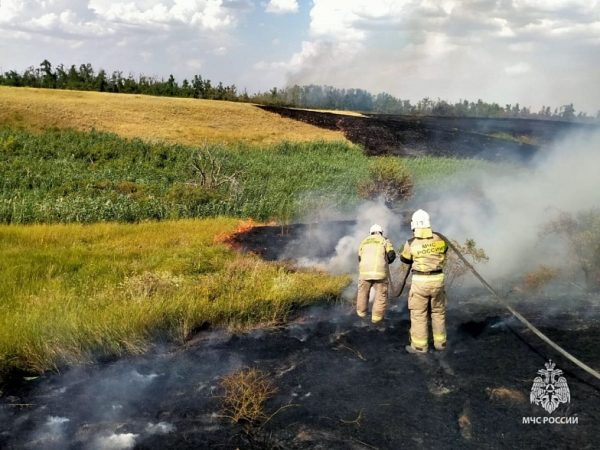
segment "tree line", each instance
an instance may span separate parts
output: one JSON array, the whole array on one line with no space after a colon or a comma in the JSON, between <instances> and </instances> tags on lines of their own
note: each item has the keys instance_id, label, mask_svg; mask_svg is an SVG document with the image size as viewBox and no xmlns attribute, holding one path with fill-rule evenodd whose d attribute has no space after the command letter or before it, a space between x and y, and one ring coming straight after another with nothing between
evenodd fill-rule
<instances>
[{"instance_id":1,"label":"tree line","mask_svg":"<svg viewBox=\"0 0 600 450\"><path fill-rule=\"evenodd\" d=\"M199 75L178 83L172 74L166 80L140 75L136 78L131 74L124 76L122 71L114 71L110 75L103 69L95 71L91 64L72 65L68 68L61 64L53 68L49 60L44 60L37 68L32 66L21 73L13 70L0 74L0 85L60 89L66 89L192 98L251 102L270 105L339 110L343 109L366 112L392 114L447 116L454 117L526 118L553 120L582 121L600 121L600 111L593 117L584 112L577 112L572 103L558 107L542 106L539 111L534 111L529 107L518 104L507 104L503 105L493 102L461 100L453 103L440 99L423 98L414 104L410 100L397 98L385 92L374 94L362 89L342 89L329 86L314 85L300 86L296 85L280 89L275 87L266 92L260 92L250 95L245 91L240 93L235 85L225 85L221 82L215 84Z\"/></svg>"},{"instance_id":2,"label":"tree line","mask_svg":"<svg viewBox=\"0 0 600 450\"><path fill-rule=\"evenodd\" d=\"M238 93L235 85L228 86L220 82L215 85L208 79L203 79L200 75L196 75L190 80L185 79L180 85L171 74L167 80L140 75L136 78L131 74L124 76L122 71L115 71L109 75L103 68L96 72L90 64L72 65L67 69L62 63L53 69L52 65L48 60L44 60L38 68L30 67L21 73L13 70L0 74L0 85L58 89L63 89L119 93L140 94L160 96L199 98L221 100L244 100L247 95Z\"/></svg>"}]
</instances>

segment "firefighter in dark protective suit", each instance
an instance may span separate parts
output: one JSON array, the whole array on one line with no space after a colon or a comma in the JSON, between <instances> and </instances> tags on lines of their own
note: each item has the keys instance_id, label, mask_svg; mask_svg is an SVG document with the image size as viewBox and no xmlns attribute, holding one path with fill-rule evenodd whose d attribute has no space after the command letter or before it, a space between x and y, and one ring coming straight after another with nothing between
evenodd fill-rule
<instances>
[{"instance_id":1,"label":"firefighter in dark protective suit","mask_svg":"<svg viewBox=\"0 0 600 450\"><path fill-rule=\"evenodd\" d=\"M387 306L388 300L388 290L390 278L388 265L395 261L396 255L392 244L387 238L383 236L383 230L380 225L374 224L370 229L370 235L365 238L361 243L358 251L359 273L357 303L356 307L358 316L362 318L366 317L368 313L369 294L372 287L375 291L375 297L372 310L371 321L375 324L379 323L383 320Z\"/></svg>"},{"instance_id":2,"label":"firefighter in dark protective suit","mask_svg":"<svg viewBox=\"0 0 600 450\"><path fill-rule=\"evenodd\" d=\"M411 287L408 297L408 308L410 312L411 327L410 332L410 345L405 346L408 353L424 353L428 352L429 330L429 315L430 313L434 348L441 351L445 349L446 343L445 309L447 300L444 285L444 276L443 269L446 259L448 247L444 239L432 231L429 214L421 209L413 214L411 224L414 237L406 242L400 256L401 262L410 266L406 269L412 271L412 278Z\"/></svg>"}]
</instances>

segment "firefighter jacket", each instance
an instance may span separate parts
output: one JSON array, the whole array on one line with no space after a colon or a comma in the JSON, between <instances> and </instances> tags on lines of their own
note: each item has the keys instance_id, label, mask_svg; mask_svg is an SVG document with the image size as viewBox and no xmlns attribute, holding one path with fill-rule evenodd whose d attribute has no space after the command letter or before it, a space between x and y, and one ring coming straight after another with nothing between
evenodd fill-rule
<instances>
[{"instance_id":1,"label":"firefighter jacket","mask_svg":"<svg viewBox=\"0 0 600 450\"><path fill-rule=\"evenodd\" d=\"M446 259L446 255L448 248L446 242L429 228L423 229L415 229L415 236L406 242L400 256L401 261L406 264L412 265L413 276L412 282L443 282L444 278L443 269Z\"/></svg>"},{"instance_id":2,"label":"firefighter jacket","mask_svg":"<svg viewBox=\"0 0 600 450\"><path fill-rule=\"evenodd\" d=\"M388 264L394 262L396 255L392 243L386 238L380 234L372 234L365 238L361 243L358 251L359 265L359 279L364 280L384 280L388 278Z\"/></svg>"}]
</instances>

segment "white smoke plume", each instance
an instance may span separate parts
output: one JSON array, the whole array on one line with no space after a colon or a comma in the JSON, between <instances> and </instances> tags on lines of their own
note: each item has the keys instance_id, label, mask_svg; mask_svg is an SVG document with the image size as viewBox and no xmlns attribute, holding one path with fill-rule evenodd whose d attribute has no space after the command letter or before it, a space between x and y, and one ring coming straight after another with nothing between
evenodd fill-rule
<instances>
[{"instance_id":1,"label":"white smoke plume","mask_svg":"<svg viewBox=\"0 0 600 450\"><path fill-rule=\"evenodd\" d=\"M32 440L28 445L33 447L54 449L55 448L64 448L68 442L66 432L66 426L71 420L65 417L55 416L48 416L46 421L34 435Z\"/></svg>"},{"instance_id":2,"label":"white smoke plume","mask_svg":"<svg viewBox=\"0 0 600 450\"><path fill-rule=\"evenodd\" d=\"M94 450L124 450L132 448L135 444L136 438L140 435L131 433L111 433L104 436L97 437L90 448Z\"/></svg>"},{"instance_id":3,"label":"white smoke plume","mask_svg":"<svg viewBox=\"0 0 600 450\"><path fill-rule=\"evenodd\" d=\"M457 188L416 199L418 206L430 212L433 226L448 237L461 241L466 238L473 238L486 252L490 258L489 263L481 267L484 274L492 279L523 274L536 268L542 264L564 266L567 256L554 236L544 236L540 234L545 224L554 219L559 212L575 213L600 206L600 178L597 173L600 166L600 132L571 134L547 148L542 149L529 167L507 174L505 169L500 174L474 173L464 179Z\"/></svg>"},{"instance_id":4,"label":"white smoke plume","mask_svg":"<svg viewBox=\"0 0 600 450\"><path fill-rule=\"evenodd\" d=\"M146 426L145 431L150 434L167 434L176 431L176 427L172 424L165 422L160 422L156 424L150 423Z\"/></svg>"},{"instance_id":5,"label":"white smoke plume","mask_svg":"<svg viewBox=\"0 0 600 450\"><path fill-rule=\"evenodd\" d=\"M352 216L353 225L340 234L340 228L332 224L327 218L309 227L305 235L301 237L301 246L296 241L289 246L284 253L285 258L296 259L299 265L317 267L335 273L351 273L357 270L357 251L361 241L368 236L370 227L374 224L379 224L384 229L384 235L390 238L396 248L399 244L399 239L401 235L401 217L395 214L380 201L362 203ZM323 257L301 256L294 254L300 248L304 254L312 254L311 248L332 248L336 248L334 254Z\"/></svg>"},{"instance_id":6,"label":"white smoke plume","mask_svg":"<svg viewBox=\"0 0 600 450\"><path fill-rule=\"evenodd\" d=\"M433 228L449 238L462 242L469 237L489 255L489 263L479 267L484 275L494 281L511 276L517 277L543 265L563 265L566 257L565 247L554 237L540 236L543 226L556 217L559 212L575 213L600 206L600 177L597 173L600 162L600 132L581 132L566 136L548 147L541 149L538 156L527 166L516 166L511 170L502 164L495 173L488 168L461 175L461 180L453 179L449 185L418 193L404 206L408 214L421 207L430 213ZM286 250L284 257L296 259L301 266L314 266L336 273L357 274L357 251L362 239L368 235L369 227L375 223L380 224L398 252L412 234L406 220L393 212L381 202L368 202L360 205L351 218L356 224L341 234L331 222L323 221L309 228L300 245L296 241ZM333 256L314 258L310 249L327 247L336 249ZM392 274L397 271L398 261L392 267ZM300 249L302 254L295 253Z\"/></svg>"}]
</instances>

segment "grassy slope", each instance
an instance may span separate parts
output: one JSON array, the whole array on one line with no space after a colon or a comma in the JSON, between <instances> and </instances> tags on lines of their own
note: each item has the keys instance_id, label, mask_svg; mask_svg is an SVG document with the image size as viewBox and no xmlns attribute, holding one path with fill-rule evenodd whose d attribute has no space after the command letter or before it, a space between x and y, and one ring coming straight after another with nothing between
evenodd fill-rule
<instances>
[{"instance_id":1,"label":"grassy slope","mask_svg":"<svg viewBox=\"0 0 600 450\"><path fill-rule=\"evenodd\" d=\"M284 141L345 140L343 133L326 130L266 112L249 104L233 102L90 92L4 87L0 85L0 124L16 126L31 130L42 130L50 127L110 131L124 137L141 137L147 140L158 140L189 145L197 145L203 141L216 142L239 142L263 144Z\"/></svg>"},{"instance_id":2,"label":"grassy slope","mask_svg":"<svg viewBox=\"0 0 600 450\"><path fill-rule=\"evenodd\" d=\"M236 219L218 219L155 222L132 225L125 224L0 226L0 370L14 368L41 371L65 364L86 361L103 354L113 355L144 350L152 337L163 336L182 341L201 324L241 326L283 320L294 306L303 305L321 299L336 297L349 281L346 277L334 277L312 271L295 271L280 265L264 262L254 256L237 254L226 246L215 241L215 236L233 231L238 223Z\"/></svg>"},{"instance_id":3,"label":"grassy slope","mask_svg":"<svg viewBox=\"0 0 600 450\"><path fill-rule=\"evenodd\" d=\"M356 190L358 182L368 176L367 159L358 147L339 142L283 143L267 147L238 145L210 146L211 155L221 161L221 175L233 175L237 183L232 187L225 185L218 189L205 189L194 184L201 180L191 169L190 159L197 149L177 145L149 144L139 140L127 140L110 134L94 132L49 131L39 134L0 128L0 172L6 174L0 182L0 222L9 223L54 222L94 222L103 220L134 221L138 220L231 215L266 220L272 219L287 220L298 216L317 202L340 206L357 201Z\"/></svg>"},{"instance_id":4,"label":"grassy slope","mask_svg":"<svg viewBox=\"0 0 600 450\"><path fill-rule=\"evenodd\" d=\"M18 368L40 372L63 364L92 360L98 355L141 351L157 336L183 340L201 323L236 326L284 319L293 306L338 296L349 280L345 277L333 277L312 271L298 272L245 255L238 255L214 239L216 235L234 230L237 220L219 218L134 224L0 225L0 371ZM192 144L205 140L262 144L282 140L341 139L341 135L279 118L245 104L62 91L41 91L0 87L0 125L12 126L1 131L0 168L4 210L23 221L52 221L139 220L156 215L144 216L142 206L154 200L160 210L168 200L175 204L163 218L202 215L168 193L175 184L190 181L187 162L192 148L119 139L109 134L55 131L33 134L17 131L14 127L39 131L49 127L109 130L125 136ZM213 150L226 162L224 171L240 171L244 197L235 196L232 209L215 209L210 212L285 218L287 214L320 201L330 205L332 189L348 201L355 197L355 185L368 171L368 161L357 148L339 143L285 144L270 148L230 146ZM418 183L429 183L461 170L465 164L451 160L408 160L408 166Z\"/></svg>"},{"instance_id":5,"label":"grassy slope","mask_svg":"<svg viewBox=\"0 0 600 450\"><path fill-rule=\"evenodd\" d=\"M313 271L296 272L280 264L265 263L253 256L239 255L215 240L215 236L235 230L237 219L215 218L131 224L0 226L0 375L15 368L39 372L65 364L94 360L98 355L143 351L155 337L183 340L201 324L241 326L283 320L294 306L338 296L349 280L345 277L334 277ZM99 219L96 208L104 209L108 220L120 219L117 204L127 210L130 221L144 218L136 206L154 198L160 208L172 185L190 180L188 160L193 148L126 140L108 134L67 131L38 132L51 128L94 129L112 131L122 136L196 145L203 141L231 143L227 148L213 149L221 156L226 156L231 170L243 169L248 197L239 203L239 214L252 214L256 205L264 211L279 202L277 196L291 199L299 189L328 184L348 172L336 166L335 156L327 158L328 145L347 148L342 135L269 114L248 104L79 92L0 88L0 124L5 126L1 153L2 196L20 200L21 213L28 211L40 221ZM270 148L239 148L239 143L262 145L286 140L300 142L320 140L339 143L300 145L292 161L288 155L294 148L285 144L272 153ZM298 172L298 165L314 156L319 150L324 158L312 158L311 169L321 173L317 179ZM181 202L164 217L188 216L190 205ZM67 215L61 219L47 212L61 210ZM285 167L289 171L287 184L281 172ZM354 148L346 159L361 155ZM344 159L344 149L336 154ZM273 157L280 162L273 168ZM17 129L36 131L31 134Z\"/></svg>"}]
</instances>

